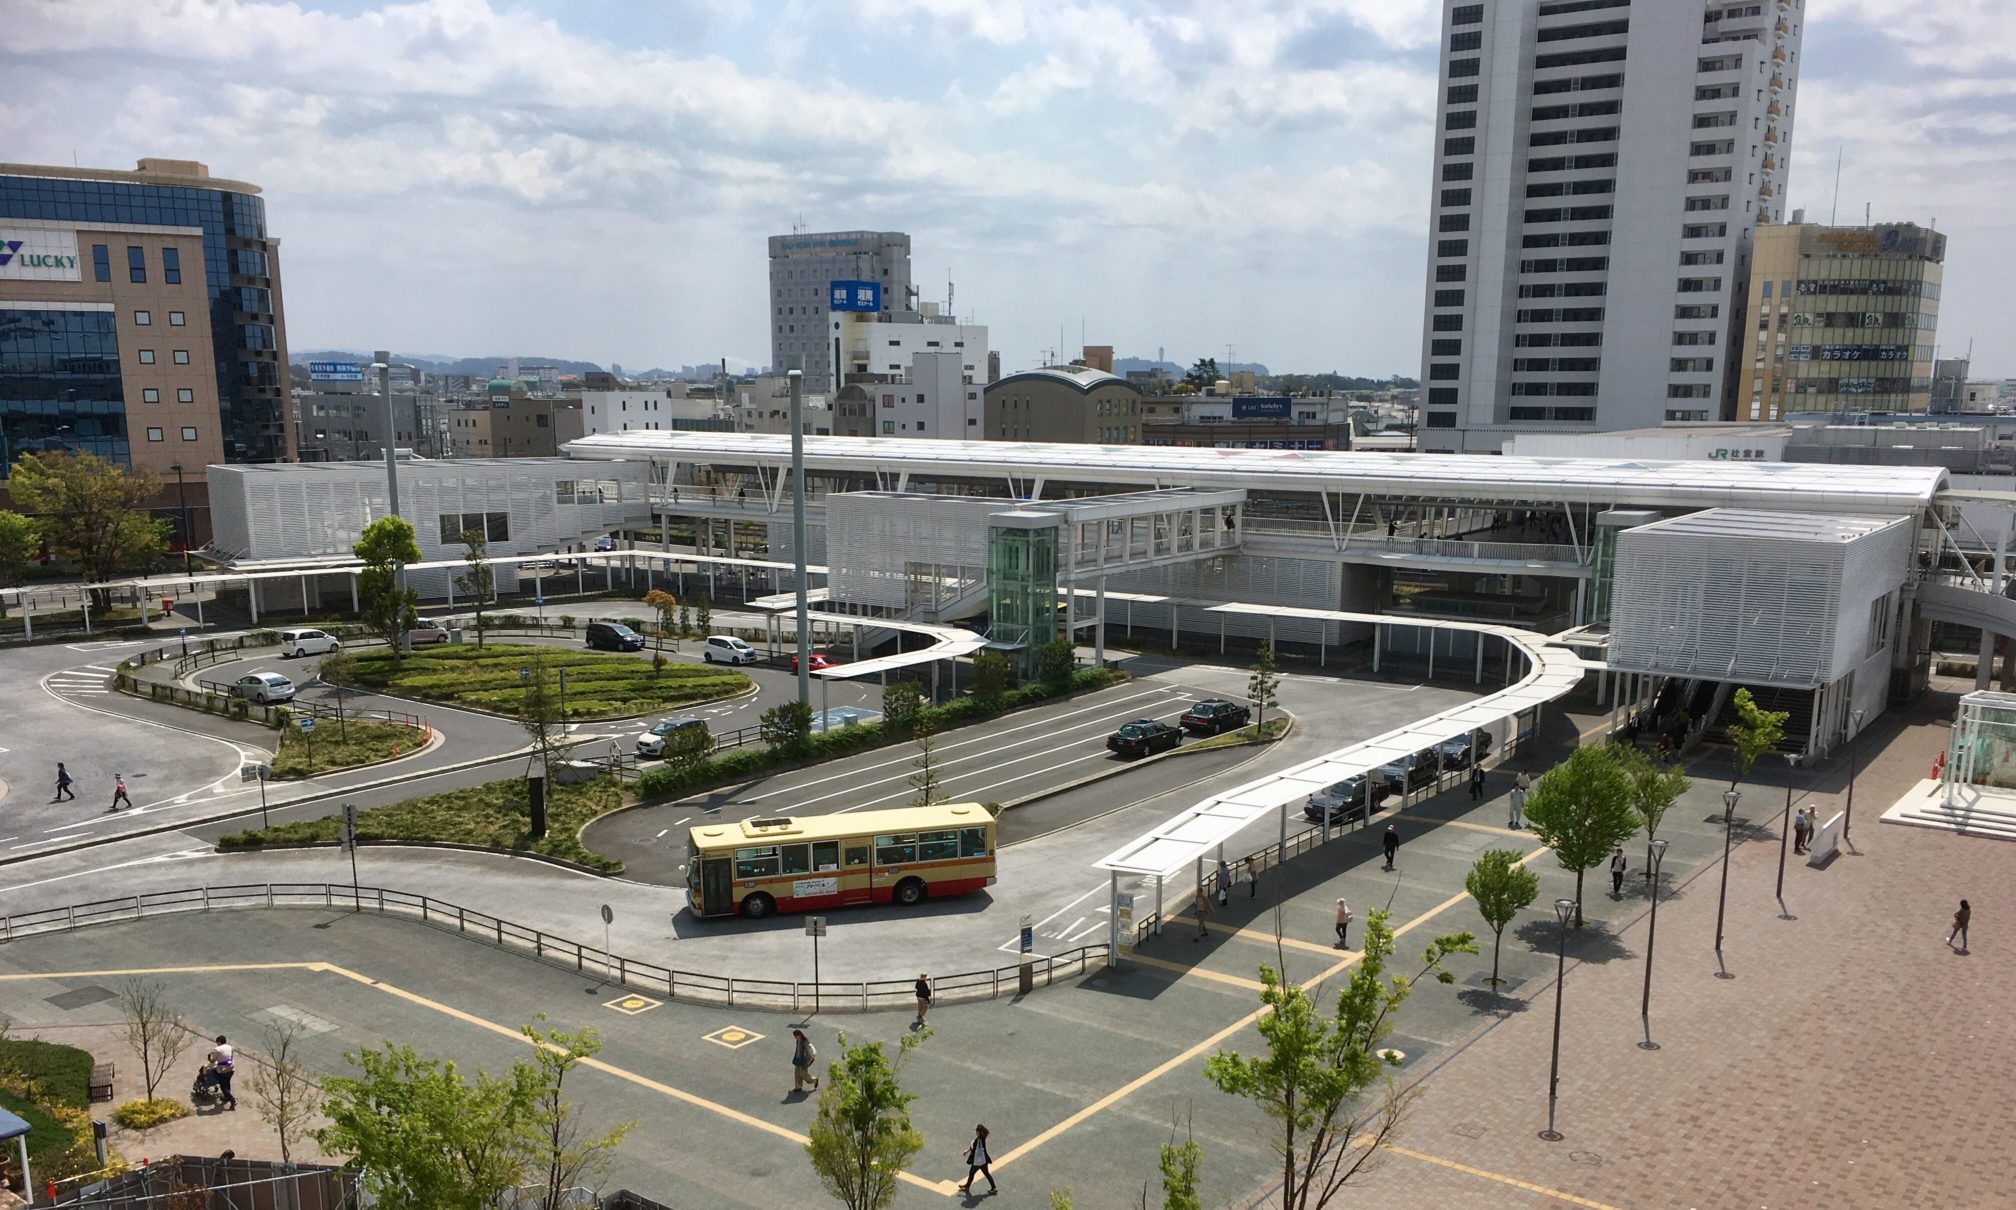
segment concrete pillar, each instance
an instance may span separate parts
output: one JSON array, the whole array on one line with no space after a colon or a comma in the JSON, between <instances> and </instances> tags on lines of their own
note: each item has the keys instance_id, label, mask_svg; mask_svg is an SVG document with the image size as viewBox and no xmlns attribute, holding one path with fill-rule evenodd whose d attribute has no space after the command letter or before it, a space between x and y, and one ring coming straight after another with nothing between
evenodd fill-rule
<instances>
[{"instance_id":1,"label":"concrete pillar","mask_svg":"<svg viewBox=\"0 0 2016 1210\"><path fill-rule=\"evenodd\" d=\"M1376 674L1380 669L1383 632L1383 623L1374 623L1374 640L1372 656L1372 671Z\"/></svg>"},{"instance_id":2,"label":"concrete pillar","mask_svg":"<svg viewBox=\"0 0 2016 1210\"><path fill-rule=\"evenodd\" d=\"M1172 599L1170 603L1170 648L1173 652L1177 648L1180 608Z\"/></svg>"},{"instance_id":3,"label":"concrete pillar","mask_svg":"<svg viewBox=\"0 0 2016 1210\"><path fill-rule=\"evenodd\" d=\"M1482 632L1472 632L1475 658L1474 683L1481 684L1483 672L1484 642L1484 636Z\"/></svg>"},{"instance_id":4,"label":"concrete pillar","mask_svg":"<svg viewBox=\"0 0 2016 1210\"><path fill-rule=\"evenodd\" d=\"M251 619L254 625L258 625L259 617L258 582L257 578L248 578L248 600L250 605ZM88 633L88 604L86 617Z\"/></svg>"},{"instance_id":5,"label":"concrete pillar","mask_svg":"<svg viewBox=\"0 0 2016 1210\"><path fill-rule=\"evenodd\" d=\"M1437 629L1433 627L1427 627L1428 654L1427 679L1432 682L1434 674L1435 645Z\"/></svg>"},{"instance_id":6,"label":"concrete pillar","mask_svg":"<svg viewBox=\"0 0 2016 1210\"><path fill-rule=\"evenodd\" d=\"M308 578L305 574L300 577L299 586L301 595L303 616L305 618L309 615Z\"/></svg>"},{"instance_id":7,"label":"concrete pillar","mask_svg":"<svg viewBox=\"0 0 2016 1210\"><path fill-rule=\"evenodd\" d=\"M1158 937L1161 933L1163 925L1164 909L1163 888L1164 880L1158 875L1155 879L1155 914L1156 922L1154 932Z\"/></svg>"},{"instance_id":8,"label":"concrete pillar","mask_svg":"<svg viewBox=\"0 0 2016 1210\"><path fill-rule=\"evenodd\" d=\"M1106 577L1100 576L1097 582L1097 591L1095 607L1095 660L1098 666L1103 668L1105 664L1105 638L1106 626L1104 613L1106 601ZM1101 531L1103 536L1104 526L1102 522Z\"/></svg>"},{"instance_id":9,"label":"concrete pillar","mask_svg":"<svg viewBox=\"0 0 2016 1210\"><path fill-rule=\"evenodd\" d=\"M19 598L23 621L25 638L32 640L33 636L32 621L32 597L28 592L24 591ZM198 604L200 626L200 600Z\"/></svg>"},{"instance_id":10,"label":"concrete pillar","mask_svg":"<svg viewBox=\"0 0 2016 1210\"><path fill-rule=\"evenodd\" d=\"M352 611L353 615L360 611L358 588L358 577L354 573L349 577Z\"/></svg>"},{"instance_id":11,"label":"concrete pillar","mask_svg":"<svg viewBox=\"0 0 2016 1210\"><path fill-rule=\"evenodd\" d=\"M1988 689L1992 678L1995 653L1995 636L1992 632L1983 630L1980 635L1974 689L1980 691Z\"/></svg>"},{"instance_id":12,"label":"concrete pillar","mask_svg":"<svg viewBox=\"0 0 2016 1210\"><path fill-rule=\"evenodd\" d=\"M1118 870L1109 871L1109 918L1108 922L1109 940L1109 950L1107 966L1113 968L1119 965L1120 944L1118 902Z\"/></svg>"}]
</instances>

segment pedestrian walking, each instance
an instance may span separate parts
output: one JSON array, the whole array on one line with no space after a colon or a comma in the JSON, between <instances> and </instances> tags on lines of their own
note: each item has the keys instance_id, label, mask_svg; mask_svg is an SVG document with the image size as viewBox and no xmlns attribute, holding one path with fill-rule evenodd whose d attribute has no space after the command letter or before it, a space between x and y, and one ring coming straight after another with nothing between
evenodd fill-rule
<instances>
[{"instance_id":1,"label":"pedestrian walking","mask_svg":"<svg viewBox=\"0 0 2016 1210\"><path fill-rule=\"evenodd\" d=\"M1198 932L1192 941L1203 940L1208 934L1207 922L1211 912L1210 899L1201 885L1196 892L1193 905L1193 909L1198 925Z\"/></svg>"},{"instance_id":2,"label":"pedestrian walking","mask_svg":"<svg viewBox=\"0 0 2016 1210\"><path fill-rule=\"evenodd\" d=\"M127 786L122 773L115 773L115 791L111 806L107 812L115 812L120 809L120 804L123 802L127 808L131 808L133 804L128 792Z\"/></svg>"},{"instance_id":3,"label":"pedestrian walking","mask_svg":"<svg viewBox=\"0 0 2016 1210\"><path fill-rule=\"evenodd\" d=\"M969 1169L967 1178L959 1187L960 1192L968 1192L975 1175L985 1175L989 1182L989 1193L998 1193L998 1188L990 1172L991 1156L988 1143L989 1131L983 1123L975 1126L975 1135L966 1152L965 1159Z\"/></svg>"},{"instance_id":4,"label":"pedestrian walking","mask_svg":"<svg viewBox=\"0 0 2016 1210\"><path fill-rule=\"evenodd\" d=\"M927 973L920 973L914 984L914 991L916 1002L916 1017L912 1028L923 1025L932 1001L932 990Z\"/></svg>"},{"instance_id":5,"label":"pedestrian walking","mask_svg":"<svg viewBox=\"0 0 2016 1210\"><path fill-rule=\"evenodd\" d=\"M819 1078L813 1074L813 1065L816 1059L816 1049L802 1030L793 1028L793 1052L791 1061L793 1069L793 1092L805 1091L807 1082L814 1091L819 1087Z\"/></svg>"},{"instance_id":6,"label":"pedestrian walking","mask_svg":"<svg viewBox=\"0 0 2016 1210\"><path fill-rule=\"evenodd\" d=\"M1813 824L1804 807L1800 807L1795 814L1793 826L1794 832L1794 853L1803 854L1808 851Z\"/></svg>"},{"instance_id":7,"label":"pedestrian walking","mask_svg":"<svg viewBox=\"0 0 2016 1210\"><path fill-rule=\"evenodd\" d=\"M1474 801L1480 801L1485 795L1486 774L1480 762L1472 765L1469 780L1470 798Z\"/></svg>"},{"instance_id":8,"label":"pedestrian walking","mask_svg":"<svg viewBox=\"0 0 2016 1210\"><path fill-rule=\"evenodd\" d=\"M1968 953L1968 929L1971 918L1971 906L1967 900L1962 899L1953 919L1953 926L1946 943L1952 948L1955 937L1959 939L1958 953Z\"/></svg>"},{"instance_id":9,"label":"pedestrian walking","mask_svg":"<svg viewBox=\"0 0 2016 1210\"><path fill-rule=\"evenodd\" d=\"M55 802L76 799L72 787L75 781L68 772L64 763L59 761L57 766L56 791L55 797L50 801Z\"/></svg>"},{"instance_id":10,"label":"pedestrian walking","mask_svg":"<svg viewBox=\"0 0 2016 1210\"><path fill-rule=\"evenodd\" d=\"M237 1102L232 1090L232 1082L235 1051L224 1035L217 1035L214 1048L210 1053L210 1062L215 1065L219 1087L225 1108L235 1110Z\"/></svg>"},{"instance_id":11,"label":"pedestrian walking","mask_svg":"<svg viewBox=\"0 0 2016 1210\"><path fill-rule=\"evenodd\" d=\"M1229 899L1231 879L1231 875L1229 866L1225 859L1221 857L1218 862L1216 874L1216 893L1219 906L1226 906Z\"/></svg>"},{"instance_id":12,"label":"pedestrian walking","mask_svg":"<svg viewBox=\"0 0 2016 1210\"><path fill-rule=\"evenodd\" d=\"M1336 901L1335 929L1338 948L1348 948L1347 935L1353 916L1346 898L1339 896Z\"/></svg>"},{"instance_id":13,"label":"pedestrian walking","mask_svg":"<svg viewBox=\"0 0 2016 1210\"><path fill-rule=\"evenodd\" d=\"M1257 897L1257 858L1248 857L1242 864L1241 871L1241 879L1247 887L1249 900Z\"/></svg>"},{"instance_id":14,"label":"pedestrian walking","mask_svg":"<svg viewBox=\"0 0 2016 1210\"><path fill-rule=\"evenodd\" d=\"M1383 836L1382 842L1385 855L1385 870L1390 871L1394 869L1395 859L1400 842L1400 837L1394 824L1389 823Z\"/></svg>"},{"instance_id":15,"label":"pedestrian walking","mask_svg":"<svg viewBox=\"0 0 2016 1210\"><path fill-rule=\"evenodd\" d=\"M1508 798L1508 827L1516 830L1523 828L1523 812L1531 784L1530 777L1522 770L1515 775L1513 785Z\"/></svg>"},{"instance_id":16,"label":"pedestrian walking","mask_svg":"<svg viewBox=\"0 0 2016 1210\"><path fill-rule=\"evenodd\" d=\"M1621 889L1628 864L1622 846L1614 848L1610 860L1609 867L1613 885L1613 898L1621 898Z\"/></svg>"}]
</instances>

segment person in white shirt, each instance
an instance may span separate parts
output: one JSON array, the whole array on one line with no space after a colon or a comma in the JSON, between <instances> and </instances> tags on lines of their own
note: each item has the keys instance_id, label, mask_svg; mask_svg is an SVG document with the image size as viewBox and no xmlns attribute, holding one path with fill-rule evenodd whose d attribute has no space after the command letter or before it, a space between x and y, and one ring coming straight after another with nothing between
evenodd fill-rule
<instances>
[{"instance_id":1,"label":"person in white shirt","mask_svg":"<svg viewBox=\"0 0 2016 1210\"><path fill-rule=\"evenodd\" d=\"M224 1035L218 1035L209 1059L216 1069L219 1089L226 1107L235 1110L237 1102L232 1090L232 1083L235 1051Z\"/></svg>"}]
</instances>

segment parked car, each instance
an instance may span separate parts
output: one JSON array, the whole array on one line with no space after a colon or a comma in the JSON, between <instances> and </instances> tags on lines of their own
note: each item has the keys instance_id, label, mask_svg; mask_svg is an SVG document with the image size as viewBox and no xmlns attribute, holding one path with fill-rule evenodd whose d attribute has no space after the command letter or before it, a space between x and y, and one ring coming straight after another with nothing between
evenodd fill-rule
<instances>
[{"instance_id":1,"label":"parked car","mask_svg":"<svg viewBox=\"0 0 2016 1210\"><path fill-rule=\"evenodd\" d=\"M242 677L233 686L240 697L261 704L267 704L290 701L295 697L295 688L289 679L277 673L255 672Z\"/></svg>"},{"instance_id":2,"label":"parked car","mask_svg":"<svg viewBox=\"0 0 2016 1210\"><path fill-rule=\"evenodd\" d=\"M1249 725L1252 714L1246 705L1222 699L1207 699L1196 703L1182 715L1179 721L1182 728L1200 735L1216 734Z\"/></svg>"},{"instance_id":3,"label":"parked car","mask_svg":"<svg viewBox=\"0 0 2016 1210\"><path fill-rule=\"evenodd\" d=\"M708 729L704 720L689 715L658 720L635 740L635 749L639 757L655 759L663 756L668 737L683 732L698 731L704 734Z\"/></svg>"},{"instance_id":4,"label":"parked car","mask_svg":"<svg viewBox=\"0 0 2016 1210\"><path fill-rule=\"evenodd\" d=\"M1179 728L1157 720L1144 718L1123 725L1107 739L1107 748L1123 756L1142 756L1175 748L1182 742L1182 732Z\"/></svg>"},{"instance_id":5,"label":"parked car","mask_svg":"<svg viewBox=\"0 0 2016 1210\"><path fill-rule=\"evenodd\" d=\"M1386 782L1367 774L1361 774L1334 784L1307 797L1304 817L1313 822L1322 822L1326 812L1333 823L1366 818L1391 792Z\"/></svg>"},{"instance_id":6,"label":"parked car","mask_svg":"<svg viewBox=\"0 0 2016 1210\"><path fill-rule=\"evenodd\" d=\"M450 642L450 634L440 621L427 618L420 618L408 633L409 645L414 647Z\"/></svg>"},{"instance_id":7,"label":"parked car","mask_svg":"<svg viewBox=\"0 0 2016 1210\"><path fill-rule=\"evenodd\" d=\"M595 552L613 552L616 548L615 540L609 536L604 536L596 540L594 547Z\"/></svg>"},{"instance_id":8,"label":"parked car","mask_svg":"<svg viewBox=\"0 0 2016 1210\"><path fill-rule=\"evenodd\" d=\"M1444 740L1438 747L1444 770L1466 770L1475 759L1488 755L1491 749L1490 736L1478 731Z\"/></svg>"},{"instance_id":9,"label":"parked car","mask_svg":"<svg viewBox=\"0 0 2016 1210\"><path fill-rule=\"evenodd\" d=\"M707 637L702 649L703 663L754 664L759 656L754 648L738 637L723 635L716 635Z\"/></svg>"},{"instance_id":10,"label":"parked car","mask_svg":"<svg viewBox=\"0 0 2016 1210\"><path fill-rule=\"evenodd\" d=\"M1441 771L1438 751L1433 746L1418 751L1402 759L1382 766L1379 772L1391 793L1403 794L1435 784Z\"/></svg>"},{"instance_id":11,"label":"parked car","mask_svg":"<svg viewBox=\"0 0 2016 1210\"><path fill-rule=\"evenodd\" d=\"M589 622L585 629L585 644L592 649L628 652L641 650L645 644L643 636L626 625L612 622Z\"/></svg>"},{"instance_id":12,"label":"parked car","mask_svg":"<svg viewBox=\"0 0 2016 1210\"><path fill-rule=\"evenodd\" d=\"M321 654L340 650L341 644L336 638L319 630L309 629L281 630L279 639L282 655L298 658L313 654Z\"/></svg>"},{"instance_id":13,"label":"parked car","mask_svg":"<svg viewBox=\"0 0 2016 1210\"><path fill-rule=\"evenodd\" d=\"M809 657L808 663L810 671L820 671L834 666L837 662L824 652L818 651L812 651ZM794 652L790 660L791 672L797 672L799 665L798 655Z\"/></svg>"}]
</instances>

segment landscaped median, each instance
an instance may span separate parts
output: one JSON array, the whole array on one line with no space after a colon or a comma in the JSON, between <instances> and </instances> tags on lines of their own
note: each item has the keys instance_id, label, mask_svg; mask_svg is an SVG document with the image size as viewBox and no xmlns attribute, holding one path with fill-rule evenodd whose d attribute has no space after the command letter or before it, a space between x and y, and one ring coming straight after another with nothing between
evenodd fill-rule
<instances>
[{"instance_id":1,"label":"landscaped median","mask_svg":"<svg viewBox=\"0 0 2016 1210\"><path fill-rule=\"evenodd\" d=\"M1266 720L1263 724L1246 726L1230 732L1221 733L1181 747L1170 754L1192 753L1226 747L1243 746L1273 742L1283 738L1290 730L1291 720L1283 715Z\"/></svg>"},{"instance_id":2,"label":"landscaped median","mask_svg":"<svg viewBox=\"0 0 2016 1210\"><path fill-rule=\"evenodd\" d=\"M431 737L425 728L401 723L356 719L322 720L310 737L294 725L283 725L278 751L269 763L273 779L300 778L379 763L412 754L425 746Z\"/></svg>"},{"instance_id":3,"label":"landscaped median","mask_svg":"<svg viewBox=\"0 0 2016 1210\"><path fill-rule=\"evenodd\" d=\"M575 721L629 717L746 693L752 684L747 675L707 665L662 663L638 655L590 652L551 646L492 643L480 648L472 645L443 645L399 655L388 650L347 651L325 659L320 672L325 682L518 717L537 668L556 681L565 674L565 718Z\"/></svg>"}]
</instances>

